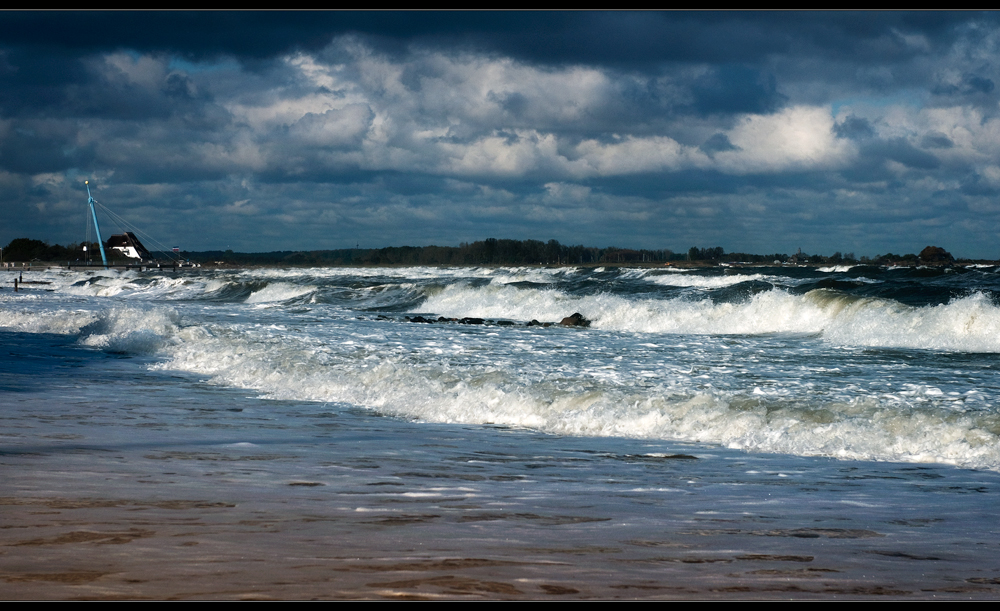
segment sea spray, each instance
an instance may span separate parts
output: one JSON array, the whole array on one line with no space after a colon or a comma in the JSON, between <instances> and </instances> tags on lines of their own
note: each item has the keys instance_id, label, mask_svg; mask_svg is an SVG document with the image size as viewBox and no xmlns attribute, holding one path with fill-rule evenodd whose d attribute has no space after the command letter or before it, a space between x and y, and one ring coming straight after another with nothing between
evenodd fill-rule
<instances>
[{"instance_id":1,"label":"sea spray","mask_svg":"<svg viewBox=\"0 0 1000 611\"><path fill-rule=\"evenodd\" d=\"M164 340L176 333L178 316L175 310L160 308L117 307L101 312L96 319L79 330L79 342L84 345L99 348L108 352L128 354L153 354L159 350Z\"/></svg>"}]
</instances>

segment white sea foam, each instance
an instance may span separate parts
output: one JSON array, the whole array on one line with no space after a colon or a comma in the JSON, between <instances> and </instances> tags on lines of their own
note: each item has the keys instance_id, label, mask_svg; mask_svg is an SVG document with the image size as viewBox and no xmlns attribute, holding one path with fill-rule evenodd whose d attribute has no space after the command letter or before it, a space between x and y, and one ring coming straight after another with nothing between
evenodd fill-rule
<instances>
[{"instance_id":1,"label":"white sea foam","mask_svg":"<svg viewBox=\"0 0 1000 611\"><path fill-rule=\"evenodd\" d=\"M640 279L645 277L652 271L652 268L625 268L619 270L619 276L623 279Z\"/></svg>"},{"instance_id":2,"label":"white sea foam","mask_svg":"<svg viewBox=\"0 0 1000 611\"><path fill-rule=\"evenodd\" d=\"M638 389L619 376L602 378L582 372L535 377L487 359L474 366L455 366L453 349L442 355L413 347L388 352L379 344L364 346L362 341L335 347L320 341L294 341L285 334L263 329L211 329L197 327L181 330L169 347L170 361L162 366L210 375L215 383L255 389L270 398L352 403L398 416L434 422L511 425L566 435L665 438L713 443L749 450L860 459L944 462L968 467L1000 469L1000 443L988 419L971 412L957 412L947 407L944 393L931 387L906 389L910 396L901 398L890 394L841 402L796 396L770 398L706 387L703 379L677 377L670 383Z\"/></svg>"},{"instance_id":3,"label":"white sea foam","mask_svg":"<svg viewBox=\"0 0 1000 611\"><path fill-rule=\"evenodd\" d=\"M22 332L79 335L79 344L117 353L152 354L159 350L164 340L176 332L178 316L173 310L161 308L146 308L124 305L95 311L77 310L60 308L49 310L29 310L0 308L0 327Z\"/></svg>"},{"instance_id":4,"label":"white sea foam","mask_svg":"<svg viewBox=\"0 0 1000 611\"><path fill-rule=\"evenodd\" d=\"M577 268L511 267L421 267L345 268L330 267L328 268L305 268L287 269L261 268L240 272L237 277L243 280L255 280L316 281L349 277L366 279L379 278L396 278L408 280L431 280L435 279L450 280L465 278L482 278L509 277L511 282L533 278L549 282L553 277L575 272Z\"/></svg>"},{"instance_id":5,"label":"white sea foam","mask_svg":"<svg viewBox=\"0 0 1000 611\"><path fill-rule=\"evenodd\" d=\"M259 290L254 292L246 299L246 303L254 304L285 301L311 293L316 290L316 286L304 285L299 285L282 282L271 283Z\"/></svg>"},{"instance_id":6,"label":"white sea foam","mask_svg":"<svg viewBox=\"0 0 1000 611\"><path fill-rule=\"evenodd\" d=\"M209 294L219 292L233 285L232 282L220 279L209 279L204 285L204 293Z\"/></svg>"},{"instance_id":7,"label":"white sea foam","mask_svg":"<svg viewBox=\"0 0 1000 611\"><path fill-rule=\"evenodd\" d=\"M61 309L53 311L12 308L13 304L2 304L0 308L0 328L29 333L77 334L83 326L93 322L97 316L93 313L81 310L71 310Z\"/></svg>"},{"instance_id":8,"label":"white sea foam","mask_svg":"<svg viewBox=\"0 0 1000 611\"><path fill-rule=\"evenodd\" d=\"M53 289L61 294L94 297L113 297L125 300L171 300L197 298L206 292L205 280L183 276L161 275L151 273L141 274L135 271L103 270L97 273L87 273L73 272L52 277Z\"/></svg>"},{"instance_id":9,"label":"white sea foam","mask_svg":"<svg viewBox=\"0 0 1000 611\"><path fill-rule=\"evenodd\" d=\"M63 288L62 292L74 295L106 297L112 297L136 287L132 282L135 277L134 273L103 272L87 277L72 285Z\"/></svg>"},{"instance_id":10,"label":"white sea foam","mask_svg":"<svg viewBox=\"0 0 1000 611\"><path fill-rule=\"evenodd\" d=\"M718 306L707 300L633 300L623 297L605 294L579 297L570 295L555 289L519 289L514 287L498 286L473 287L467 284L451 284L430 297L420 306L421 310L451 317L507 318L517 320L542 320L557 321L577 310L593 321L595 327L618 330L672 332L676 333L741 332L731 329L733 324L743 325L743 332L752 332L733 316L736 309L745 309L745 304L722 304ZM730 324L729 330L725 330L725 322ZM773 299L774 295L768 293L768 298ZM780 299L786 294L778 293Z\"/></svg>"},{"instance_id":11,"label":"white sea foam","mask_svg":"<svg viewBox=\"0 0 1000 611\"><path fill-rule=\"evenodd\" d=\"M522 289L496 286L476 287L455 283L427 299L418 309L450 317L467 316L524 320L558 321L576 311L592 320L593 328L617 331L682 334L750 334L781 333L818 334L831 343L849 346L893 347L976 352L1000 352L1000 310L984 295L979 293L937 306L913 307L884 299L851 297L835 291L818 289L799 296L777 289L755 294L746 301L717 303L707 299L636 299L606 294L577 297L552 289Z\"/></svg>"},{"instance_id":12,"label":"white sea foam","mask_svg":"<svg viewBox=\"0 0 1000 611\"><path fill-rule=\"evenodd\" d=\"M507 318L517 320L558 320L572 313L565 310L575 308L580 300L555 289L521 289L509 286L492 284L481 287L473 287L466 283L454 283L433 294L418 308L422 311L432 312L448 317L474 317Z\"/></svg>"},{"instance_id":13,"label":"white sea foam","mask_svg":"<svg viewBox=\"0 0 1000 611\"><path fill-rule=\"evenodd\" d=\"M80 329L80 343L114 353L151 354L159 350L165 339L176 332L178 316L175 311L161 308L147 309L132 307L116 307L100 313L96 319Z\"/></svg>"},{"instance_id":14,"label":"white sea foam","mask_svg":"<svg viewBox=\"0 0 1000 611\"><path fill-rule=\"evenodd\" d=\"M531 282L541 284L551 283L566 273L565 269L531 268L501 268L488 275L492 284L500 285L519 282Z\"/></svg>"},{"instance_id":15,"label":"white sea foam","mask_svg":"<svg viewBox=\"0 0 1000 611\"><path fill-rule=\"evenodd\" d=\"M592 331L431 325L316 315L341 306L322 301L301 317L281 303L331 289L313 276L219 273L205 277L153 277L101 272L95 281L66 290L0 296L0 327L28 332L78 334L81 344L112 352L161 355L159 367L196 373L222 385L253 389L265 397L354 404L401 417L436 422L506 424L559 434L679 439L761 451L860 459L932 461L1000 471L1000 442L996 420L997 391L981 373L928 366L915 374L913 364L851 346L1000 353L1000 311L988 295L977 293L940 305L914 307L890 300L857 297L824 288L802 295L780 289L767 290L734 302L716 302L690 290L685 298L650 298L648 293L573 293L555 288L517 287L510 283L579 272L512 268L481 270L431 270L441 282L409 277L357 286L357 270L350 270L351 283L337 288L365 307L422 301L413 310L450 316L556 321L577 310L594 321ZM148 302L260 285L247 303L174 303L169 309ZM852 355L875 353L888 362L885 369L850 374ZM52 272L53 287L69 287L92 274ZM713 277L684 273L672 277L736 281L765 278L750 274ZM629 278L641 285L647 270L631 270Z\"/></svg>"},{"instance_id":16,"label":"white sea foam","mask_svg":"<svg viewBox=\"0 0 1000 611\"><path fill-rule=\"evenodd\" d=\"M645 276L646 280L663 286L686 287L691 287L711 289L720 288L751 281L776 282L776 277L759 274L739 274L720 276L709 276L668 274L670 275L661 275Z\"/></svg>"},{"instance_id":17,"label":"white sea foam","mask_svg":"<svg viewBox=\"0 0 1000 611\"><path fill-rule=\"evenodd\" d=\"M808 295L829 313L831 320L824 330L824 337L835 343L869 346L895 347L972 352L1000 352L1000 310L984 295L979 293L936 306L912 307L880 299L851 299L814 290Z\"/></svg>"},{"instance_id":18,"label":"white sea foam","mask_svg":"<svg viewBox=\"0 0 1000 611\"><path fill-rule=\"evenodd\" d=\"M855 266L853 265L839 265L835 266L831 266L823 267L818 268L818 271L828 273L838 273L847 272Z\"/></svg>"}]
</instances>

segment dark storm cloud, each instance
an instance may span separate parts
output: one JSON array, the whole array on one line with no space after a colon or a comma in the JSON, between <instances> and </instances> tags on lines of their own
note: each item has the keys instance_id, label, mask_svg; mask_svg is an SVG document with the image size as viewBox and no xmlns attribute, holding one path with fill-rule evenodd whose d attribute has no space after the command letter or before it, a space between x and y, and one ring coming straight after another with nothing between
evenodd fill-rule
<instances>
[{"instance_id":1,"label":"dark storm cloud","mask_svg":"<svg viewBox=\"0 0 1000 611\"><path fill-rule=\"evenodd\" d=\"M995 87L994 81L989 78L972 74L966 74L954 82L941 83L932 88L932 93L938 96L954 97L979 98L981 103L988 102L995 102L995 98L989 95L994 91Z\"/></svg>"},{"instance_id":2,"label":"dark storm cloud","mask_svg":"<svg viewBox=\"0 0 1000 611\"><path fill-rule=\"evenodd\" d=\"M89 53L125 48L146 52L173 52L192 60L227 55L250 59L265 59L297 50L319 51L337 36L348 34L370 35L380 46L416 44L451 49L456 47L491 52L546 64L563 63L655 65L665 62L757 63L774 54L794 52L850 57L857 61L906 59L916 53L900 36L916 31L935 47L949 45L956 37L955 27L973 20L995 24L998 18L994 13L797 12L793 13L730 12L352 12L92 12L17 12L0 15L0 38L7 46Z\"/></svg>"},{"instance_id":3,"label":"dark storm cloud","mask_svg":"<svg viewBox=\"0 0 1000 611\"><path fill-rule=\"evenodd\" d=\"M70 145L75 139L76 127L68 122L43 121L23 122L8 130L0 142L0 166L7 171L19 174L33 174L58 171L90 163L96 157L92 146L79 147Z\"/></svg>"},{"instance_id":4,"label":"dark storm cloud","mask_svg":"<svg viewBox=\"0 0 1000 611\"><path fill-rule=\"evenodd\" d=\"M770 112L780 107L788 99L777 92L775 78L741 66L724 65L709 75L693 84L692 90L695 100L693 105L698 113L759 113Z\"/></svg>"},{"instance_id":5,"label":"dark storm cloud","mask_svg":"<svg viewBox=\"0 0 1000 611\"><path fill-rule=\"evenodd\" d=\"M700 149L710 156L715 153L725 151L738 150L738 147L734 146L726 135L722 133L715 133L701 145Z\"/></svg>"},{"instance_id":6,"label":"dark storm cloud","mask_svg":"<svg viewBox=\"0 0 1000 611\"><path fill-rule=\"evenodd\" d=\"M954 147L954 142L943 133L933 131L924 135L921 140L921 145L924 148L939 149L948 149Z\"/></svg>"},{"instance_id":7,"label":"dark storm cloud","mask_svg":"<svg viewBox=\"0 0 1000 611\"><path fill-rule=\"evenodd\" d=\"M329 43L331 37L351 30L354 23L373 24L377 15L352 13L261 12L118 12L89 11L85 12L26 12L4 13L0 18L0 38L7 46L33 49L38 52L92 53L125 48L143 52L174 52L193 60L225 55L260 59L275 56L296 48L316 50Z\"/></svg>"},{"instance_id":8,"label":"dark storm cloud","mask_svg":"<svg viewBox=\"0 0 1000 611\"><path fill-rule=\"evenodd\" d=\"M3 64L0 68L0 111L5 117L42 114L52 109L57 110L67 102L70 87L85 83L87 79L86 72L78 57L67 56L63 54L47 54L33 53L26 49L8 48L2 52Z\"/></svg>"},{"instance_id":9,"label":"dark storm cloud","mask_svg":"<svg viewBox=\"0 0 1000 611\"><path fill-rule=\"evenodd\" d=\"M852 115L846 118L840 123L834 126L834 130L838 137L860 140L873 137L875 135L875 131L869 120Z\"/></svg>"},{"instance_id":10,"label":"dark storm cloud","mask_svg":"<svg viewBox=\"0 0 1000 611\"><path fill-rule=\"evenodd\" d=\"M924 170L931 170L940 166L940 160L931 154L918 149L902 138L867 143L862 149L862 155L872 160L891 160L900 163L909 168Z\"/></svg>"},{"instance_id":11,"label":"dark storm cloud","mask_svg":"<svg viewBox=\"0 0 1000 611\"><path fill-rule=\"evenodd\" d=\"M1000 193L1000 188L995 181L989 181L979 174L975 174L965 178L962 182L961 188L961 192L970 195L977 196L994 197Z\"/></svg>"}]
</instances>

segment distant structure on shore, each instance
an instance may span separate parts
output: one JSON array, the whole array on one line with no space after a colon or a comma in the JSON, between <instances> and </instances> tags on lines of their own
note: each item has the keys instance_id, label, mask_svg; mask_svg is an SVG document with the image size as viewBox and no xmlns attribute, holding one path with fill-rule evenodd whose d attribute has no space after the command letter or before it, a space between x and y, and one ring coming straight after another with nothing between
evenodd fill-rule
<instances>
[{"instance_id":1,"label":"distant structure on shore","mask_svg":"<svg viewBox=\"0 0 1000 611\"><path fill-rule=\"evenodd\" d=\"M122 234L112 235L106 242L108 249L117 251L129 258L143 260L151 260L153 257L150 252L146 249L132 232L126 232Z\"/></svg>"}]
</instances>

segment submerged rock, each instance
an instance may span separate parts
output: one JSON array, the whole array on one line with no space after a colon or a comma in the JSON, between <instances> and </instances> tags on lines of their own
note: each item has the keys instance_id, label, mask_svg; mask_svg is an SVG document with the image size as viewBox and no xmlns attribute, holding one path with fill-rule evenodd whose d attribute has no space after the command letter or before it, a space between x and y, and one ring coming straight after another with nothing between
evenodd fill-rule
<instances>
[{"instance_id":1,"label":"submerged rock","mask_svg":"<svg viewBox=\"0 0 1000 611\"><path fill-rule=\"evenodd\" d=\"M456 323L470 325L482 325L515 326L519 324L508 320L489 320L474 317L452 318L441 316L436 319L419 316L405 316L404 321L415 323ZM575 313L570 316L562 319L559 323L543 322L533 319L524 325L529 327L536 326L549 327L556 324L573 327L589 327L592 322L579 313ZM388 316L379 315L376 320L391 320Z\"/></svg>"},{"instance_id":2,"label":"submerged rock","mask_svg":"<svg viewBox=\"0 0 1000 611\"><path fill-rule=\"evenodd\" d=\"M534 326L549 327L556 323L548 322L543 322L545 323L539 322L536 318L531 320L525 325L529 327Z\"/></svg>"},{"instance_id":3,"label":"submerged rock","mask_svg":"<svg viewBox=\"0 0 1000 611\"><path fill-rule=\"evenodd\" d=\"M565 326L589 327L592 322L579 313L575 313L570 316L562 319L559 324Z\"/></svg>"}]
</instances>

